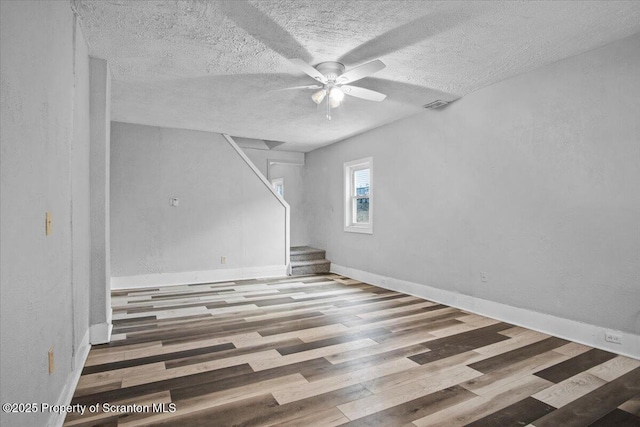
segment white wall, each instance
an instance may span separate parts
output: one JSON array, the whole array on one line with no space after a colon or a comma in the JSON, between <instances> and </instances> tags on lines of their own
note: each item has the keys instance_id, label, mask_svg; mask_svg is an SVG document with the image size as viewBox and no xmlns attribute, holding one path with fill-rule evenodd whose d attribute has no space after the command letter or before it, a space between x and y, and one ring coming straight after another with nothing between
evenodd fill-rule
<instances>
[{"instance_id":1,"label":"white wall","mask_svg":"<svg viewBox=\"0 0 640 427\"><path fill-rule=\"evenodd\" d=\"M67 403L88 352L89 305L89 244L88 135L89 81L87 48L68 2L0 2L1 123L0 128L1 154L0 278L1 370L1 402ZM44 425L58 419L50 413L24 414L1 413L1 426ZM45 237L45 211L51 212L53 221L52 234ZM53 347L55 370L49 375L47 352Z\"/></svg>"},{"instance_id":2,"label":"white wall","mask_svg":"<svg viewBox=\"0 0 640 427\"><path fill-rule=\"evenodd\" d=\"M303 246L309 243L307 224L305 216L304 191L304 176L303 172L305 160L305 153L285 151L253 149L249 148L242 148L244 152L265 177L270 181L276 178L284 178L285 184L284 198L290 207L290 222L291 246Z\"/></svg>"},{"instance_id":3,"label":"white wall","mask_svg":"<svg viewBox=\"0 0 640 427\"><path fill-rule=\"evenodd\" d=\"M111 132L111 258L112 286L118 287L235 278L269 273L285 274L285 208L220 134L113 122ZM179 207L170 207L169 198L179 198ZM226 263L220 264L224 255Z\"/></svg>"},{"instance_id":4,"label":"white wall","mask_svg":"<svg viewBox=\"0 0 640 427\"><path fill-rule=\"evenodd\" d=\"M331 262L382 277L394 278L459 295L468 296L618 331L637 344L640 327L640 81L640 34L610 45L510 79L470 94L444 109L425 112L396 123L307 154L305 177L311 244L325 249ZM369 156L374 158L375 223L373 236L343 232L343 162ZM487 282L481 282L480 272L487 272ZM640 353L639 347L627 351Z\"/></svg>"}]
</instances>

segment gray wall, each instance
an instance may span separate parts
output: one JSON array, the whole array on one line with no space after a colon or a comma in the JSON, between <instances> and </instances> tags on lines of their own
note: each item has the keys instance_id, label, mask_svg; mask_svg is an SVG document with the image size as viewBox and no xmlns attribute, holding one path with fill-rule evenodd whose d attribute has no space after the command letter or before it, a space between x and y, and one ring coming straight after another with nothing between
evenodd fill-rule
<instances>
[{"instance_id":1,"label":"gray wall","mask_svg":"<svg viewBox=\"0 0 640 427\"><path fill-rule=\"evenodd\" d=\"M339 265L587 323L638 334L640 327L640 82L640 34L604 47L524 74L472 93L442 110L426 111L413 117L307 154L305 177L311 245L327 249L327 257ZM343 232L343 162L373 155L374 163L375 224L373 236ZM480 273L487 272L487 283L481 282Z\"/></svg>"},{"instance_id":2,"label":"gray wall","mask_svg":"<svg viewBox=\"0 0 640 427\"><path fill-rule=\"evenodd\" d=\"M265 150L246 148L242 148L247 156L269 181L275 178L284 178L285 186L284 200L290 205L290 234L291 246L300 246L307 245L309 241L305 211L303 174L305 158L305 153L298 152L271 150Z\"/></svg>"},{"instance_id":3,"label":"gray wall","mask_svg":"<svg viewBox=\"0 0 640 427\"><path fill-rule=\"evenodd\" d=\"M242 147L243 151L268 180L274 177L269 176L269 162L283 162L303 165L305 161L305 153L288 151L266 150Z\"/></svg>"},{"instance_id":4,"label":"gray wall","mask_svg":"<svg viewBox=\"0 0 640 427\"><path fill-rule=\"evenodd\" d=\"M279 178L283 178L284 182L284 198L290 207L290 234L291 246L303 246L308 244L309 240L307 222L305 215L306 209L305 205L304 182L304 165L300 164L277 163L270 166L270 179Z\"/></svg>"},{"instance_id":5,"label":"gray wall","mask_svg":"<svg viewBox=\"0 0 640 427\"><path fill-rule=\"evenodd\" d=\"M91 220L90 224L91 246L91 281L90 302L91 344L109 343L112 314L110 292L110 174L110 119L111 77L109 67L105 60L96 58L90 58L90 88L91 92L90 115L90 151L89 155L90 167L90 206Z\"/></svg>"},{"instance_id":6,"label":"gray wall","mask_svg":"<svg viewBox=\"0 0 640 427\"><path fill-rule=\"evenodd\" d=\"M89 96L87 48L68 2L2 2L0 6L1 121L0 126L1 156L0 162L1 180L0 253L1 395L2 402L37 402L58 403L72 376L73 369L83 361L74 359L84 336L88 338L89 246L88 142L89 128L88 112ZM50 414L2 414L0 424L8 426L46 424ZM51 236L45 236L45 211L52 212L53 227ZM54 349L55 371L49 375L47 354L50 347Z\"/></svg>"},{"instance_id":7,"label":"gray wall","mask_svg":"<svg viewBox=\"0 0 640 427\"><path fill-rule=\"evenodd\" d=\"M111 133L111 272L114 277L198 271L209 271L263 266L284 265L284 208L220 134L197 131L164 128L113 122ZM173 197L179 198L179 207L170 207L169 200ZM221 256L227 256L226 264L221 264Z\"/></svg>"},{"instance_id":8,"label":"gray wall","mask_svg":"<svg viewBox=\"0 0 640 427\"><path fill-rule=\"evenodd\" d=\"M71 177L71 205L72 263L74 335L74 351L78 349L90 323L89 317L90 313L90 250L91 246L90 229L90 163L89 158L90 144L90 70L88 48L81 33L79 23L76 23L75 50L75 84L73 110L74 114L73 125L74 136L71 141L70 159Z\"/></svg>"}]
</instances>

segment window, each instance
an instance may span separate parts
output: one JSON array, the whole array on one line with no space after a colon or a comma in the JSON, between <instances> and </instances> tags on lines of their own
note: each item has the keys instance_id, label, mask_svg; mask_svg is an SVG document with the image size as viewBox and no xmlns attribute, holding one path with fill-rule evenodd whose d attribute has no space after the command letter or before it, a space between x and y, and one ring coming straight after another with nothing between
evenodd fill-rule
<instances>
[{"instance_id":1,"label":"window","mask_svg":"<svg viewBox=\"0 0 640 427\"><path fill-rule=\"evenodd\" d=\"M284 179L282 178L276 178L271 181L273 187L278 194L282 197L284 197Z\"/></svg>"},{"instance_id":2,"label":"window","mask_svg":"<svg viewBox=\"0 0 640 427\"><path fill-rule=\"evenodd\" d=\"M373 234L373 213L372 209L373 205L373 162L371 157L363 159L344 163L345 208L345 223L344 230L350 232L355 232Z\"/></svg>"}]
</instances>

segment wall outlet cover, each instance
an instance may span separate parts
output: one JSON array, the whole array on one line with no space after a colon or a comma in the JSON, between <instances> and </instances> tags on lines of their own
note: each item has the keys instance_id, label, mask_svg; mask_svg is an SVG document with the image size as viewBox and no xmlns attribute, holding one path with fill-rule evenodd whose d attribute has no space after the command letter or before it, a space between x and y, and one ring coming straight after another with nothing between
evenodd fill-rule
<instances>
[{"instance_id":1,"label":"wall outlet cover","mask_svg":"<svg viewBox=\"0 0 640 427\"><path fill-rule=\"evenodd\" d=\"M616 344L622 344L622 336L620 333L613 331L605 331L605 341Z\"/></svg>"}]
</instances>

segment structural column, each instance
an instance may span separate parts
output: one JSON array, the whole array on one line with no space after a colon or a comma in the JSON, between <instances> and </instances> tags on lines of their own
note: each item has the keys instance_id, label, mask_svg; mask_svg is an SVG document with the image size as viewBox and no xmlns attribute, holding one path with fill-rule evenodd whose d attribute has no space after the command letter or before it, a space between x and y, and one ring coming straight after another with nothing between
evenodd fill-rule
<instances>
[{"instance_id":1,"label":"structural column","mask_svg":"<svg viewBox=\"0 0 640 427\"><path fill-rule=\"evenodd\" d=\"M110 86L111 80L109 67L106 60L95 58L90 58L90 165L91 263L90 320L90 338L91 344L109 343L112 329L111 319L112 315L110 292L110 174Z\"/></svg>"}]
</instances>

